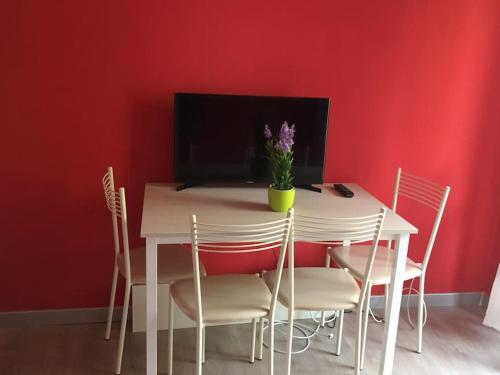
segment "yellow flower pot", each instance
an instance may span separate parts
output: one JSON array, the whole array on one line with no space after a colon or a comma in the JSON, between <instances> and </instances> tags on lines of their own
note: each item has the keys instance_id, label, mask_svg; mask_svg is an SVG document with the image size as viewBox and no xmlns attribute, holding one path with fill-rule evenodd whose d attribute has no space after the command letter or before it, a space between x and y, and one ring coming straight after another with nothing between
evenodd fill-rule
<instances>
[{"instance_id":1,"label":"yellow flower pot","mask_svg":"<svg viewBox=\"0 0 500 375\"><path fill-rule=\"evenodd\" d=\"M289 208L293 207L294 203L295 195L295 188L287 190L281 190L275 189L269 186L268 191L268 199L269 205L273 211L280 212L287 212Z\"/></svg>"}]
</instances>

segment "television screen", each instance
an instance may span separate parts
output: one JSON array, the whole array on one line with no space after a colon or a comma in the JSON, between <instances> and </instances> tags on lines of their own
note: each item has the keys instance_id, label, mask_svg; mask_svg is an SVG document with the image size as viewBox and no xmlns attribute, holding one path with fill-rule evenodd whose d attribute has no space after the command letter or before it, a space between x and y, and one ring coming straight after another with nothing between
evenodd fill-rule
<instances>
[{"instance_id":1,"label":"television screen","mask_svg":"<svg viewBox=\"0 0 500 375\"><path fill-rule=\"evenodd\" d=\"M190 184L209 182L271 182L271 169L266 156L264 130L265 124L269 125L273 135L277 135L284 121L295 125L296 130L293 148L294 157L293 170L296 185L305 184L322 183L329 104L329 98L311 98L254 96L177 93L174 97L174 165L175 181Z\"/></svg>"}]
</instances>

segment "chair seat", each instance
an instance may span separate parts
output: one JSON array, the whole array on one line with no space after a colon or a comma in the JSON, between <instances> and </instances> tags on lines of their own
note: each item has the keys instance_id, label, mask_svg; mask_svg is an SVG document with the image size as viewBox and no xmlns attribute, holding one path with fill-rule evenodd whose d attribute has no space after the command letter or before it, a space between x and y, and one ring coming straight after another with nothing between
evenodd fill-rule
<instances>
[{"instance_id":1,"label":"chair seat","mask_svg":"<svg viewBox=\"0 0 500 375\"><path fill-rule=\"evenodd\" d=\"M329 254L338 265L343 268L348 268L355 278L359 280L363 279L366 265L371 247L368 245L356 245L352 246L341 246L328 249ZM391 279L392 265L394 257L394 251L386 247L379 246L376 255L372 271L371 278L373 285L385 285L389 284ZM418 277L422 274L421 264L416 263L409 258L407 258L406 268L404 278L406 281Z\"/></svg>"},{"instance_id":2,"label":"chair seat","mask_svg":"<svg viewBox=\"0 0 500 375\"><path fill-rule=\"evenodd\" d=\"M295 282L294 286L295 294L294 304L296 310L304 310L321 311L345 309L354 309L358 304L360 289L354 278L345 271L341 269L318 267L303 267L294 269ZM286 306L288 306L290 285L288 277L288 270L284 268L278 296L279 301ZM268 286L272 289L276 275L275 271L271 271L264 274L264 278Z\"/></svg>"},{"instance_id":3,"label":"chair seat","mask_svg":"<svg viewBox=\"0 0 500 375\"><path fill-rule=\"evenodd\" d=\"M218 275L214 276L200 277L201 290L203 322L210 323L240 321L267 316L270 310L271 298L271 293L262 279L255 275ZM171 294L179 308L191 319L196 321L196 294L193 280L182 280L174 283L171 287Z\"/></svg>"},{"instance_id":4,"label":"chair seat","mask_svg":"<svg viewBox=\"0 0 500 375\"><path fill-rule=\"evenodd\" d=\"M192 258L191 251L185 249L179 245L167 245L158 245L157 257L158 261L158 284L167 284L173 281L192 278L193 274ZM146 284L146 250L144 246L140 248L135 248L130 250L131 281L133 285L142 284ZM117 259L117 263L120 273L125 277L125 271L124 256L122 252ZM204 264L200 264L200 273L205 274Z\"/></svg>"}]
</instances>

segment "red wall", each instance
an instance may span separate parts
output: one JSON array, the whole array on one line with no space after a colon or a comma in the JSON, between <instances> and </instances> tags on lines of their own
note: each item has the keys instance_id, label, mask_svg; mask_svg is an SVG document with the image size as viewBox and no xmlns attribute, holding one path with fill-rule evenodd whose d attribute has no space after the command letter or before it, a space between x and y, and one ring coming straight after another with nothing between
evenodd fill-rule
<instances>
[{"instance_id":1,"label":"red wall","mask_svg":"<svg viewBox=\"0 0 500 375\"><path fill-rule=\"evenodd\" d=\"M498 183L500 138L500 5L498 1L367 2L303 1L155 1L42 1L3 2L0 9L0 123L1 128L0 239L0 311L101 306L107 303L112 271L112 245L111 222L104 205L100 179L108 165L115 166L117 182L127 188L132 243L140 245L139 230L144 182L172 180L172 93L178 91L310 96L328 96L333 100L325 172L326 181L355 181L389 204L396 166L453 187L431 264L427 283L429 292L489 291L500 256ZM412 207L402 207L419 227L426 217ZM418 259L422 252L423 240L412 239L410 252ZM256 259L239 264L238 268L248 270L262 266ZM222 267L208 261L212 273L230 269L231 263Z\"/></svg>"}]
</instances>

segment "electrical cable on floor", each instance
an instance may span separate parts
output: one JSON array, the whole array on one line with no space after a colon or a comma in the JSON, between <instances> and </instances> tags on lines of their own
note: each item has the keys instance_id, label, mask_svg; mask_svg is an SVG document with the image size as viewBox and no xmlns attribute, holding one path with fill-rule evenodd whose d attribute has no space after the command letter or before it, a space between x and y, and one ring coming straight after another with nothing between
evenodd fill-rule
<instances>
[{"instance_id":1,"label":"electrical cable on floor","mask_svg":"<svg viewBox=\"0 0 500 375\"><path fill-rule=\"evenodd\" d=\"M414 287L413 289L413 283L415 279L412 279L409 287L403 288L402 293L404 294L405 291L408 291L407 297L407 301L406 305L408 322L412 328L415 328L415 324L413 322L411 318L410 311L410 297L413 292L418 295L418 289L417 291ZM369 313L372 318L375 322L380 323L385 322L385 317L383 318L378 316L374 314L372 309L370 306L369 311ZM423 328L426 324L427 318L427 310L425 300L423 302L423 311L424 315L423 324Z\"/></svg>"},{"instance_id":2,"label":"electrical cable on floor","mask_svg":"<svg viewBox=\"0 0 500 375\"><path fill-rule=\"evenodd\" d=\"M415 279L412 279L409 287L408 288L404 288L403 291L408 290L409 292L407 295L407 313L408 321L412 328L415 328L415 326L412 320L411 321L410 310L410 306L409 308L410 302L410 296L413 291L417 294L418 294L418 290L414 289L413 287L413 283ZM427 316L427 310L425 300L423 302L423 314L424 314L422 327L426 326Z\"/></svg>"},{"instance_id":3,"label":"electrical cable on floor","mask_svg":"<svg viewBox=\"0 0 500 375\"><path fill-rule=\"evenodd\" d=\"M316 327L314 329L303 324L294 321L293 327L303 334L301 336L293 335L292 334L292 338L302 340L306 340L306 344L302 349L295 351L290 352L293 354L297 354L305 352L309 347L311 343L311 338L317 335L325 337L329 340L333 339L334 335L331 333L327 335L322 335L318 333L321 327L321 321L314 317L312 312L309 311L310 319L316 323ZM338 316L338 312L335 312L334 314L327 318L324 322L327 327L332 329L335 328L336 320ZM288 325L288 321L284 320L277 320L273 323L277 326ZM279 353L286 354L287 352L275 348L274 351ZM275 252L275 249L273 249L273 254L277 265L277 261L278 263L278 258ZM263 277L265 270L257 274L259 277ZM268 328L269 324L264 324L264 331ZM263 341L263 345L268 348L269 346ZM286 334L288 332L278 331ZM346 310L345 312L351 312Z\"/></svg>"},{"instance_id":4,"label":"electrical cable on floor","mask_svg":"<svg viewBox=\"0 0 500 375\"><path fill-rule=\"evenodd\" d=\"M304 347L298 350L292 351L291 354L299 354L304 352L308 349L311 344L311 339L315 336L322 336L328 338L329 340L333 339L334 335L332 334L324 335L319 333L321 327L321 323L318 319L313 316L312 312L310 312L310 319L317 324L315 328L313 328L301 323L294 321L293 325L294 329L295 329L302 333L302 335L292 335L293 339L306 340ZM325 320L325 324L329 323L333 323L333 326L328 325L329 329L335 327L335 322L337 318L337 312ZM277 320L273 323L278 327L284 325L288 325L288 321L284 320ZM286 354L287 352L279 349L275 347L274 351L279 353ZM264 325L264 330L268 328L269 324ZM275 331L280 332L287 334L287 332L280 330ZM264 342L264 346L268 348L269 346Z\"/></svg>"},{"instance_id":5,"label":"electrical cable on floor","mask_svg":"<svg viewBox=\"0 0 500 375\"><path fill-rule=\"evenodd\" d=\"M380 315L375 315L372 308L371 304L370 303L369 310L369 314L376 323L380 323L384 322L384 317L378 316Z\"/></svg>"},{"instance_id":6,"label":"electrical cable on floor","mask_svg":"<svg viewBox=\"0 0 500 375\"><path fill-rule=\"evenodd\" d=\"M384 322L384 318L374 314L372 309L373 308L369 307L369 314L376 323L380 323Z\"/></svg>"}]
</instances>

